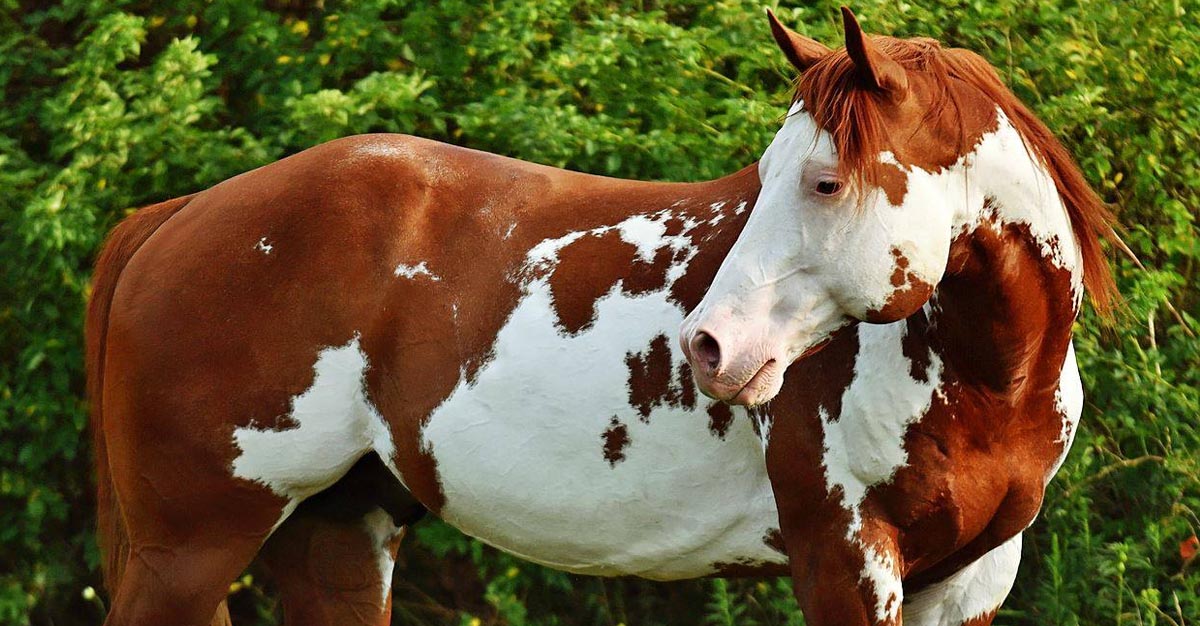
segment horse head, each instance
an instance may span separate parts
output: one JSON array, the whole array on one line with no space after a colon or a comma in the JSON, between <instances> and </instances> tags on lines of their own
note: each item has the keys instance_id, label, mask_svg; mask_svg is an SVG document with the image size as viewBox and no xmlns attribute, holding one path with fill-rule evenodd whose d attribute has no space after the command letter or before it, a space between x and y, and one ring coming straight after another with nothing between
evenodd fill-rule
<instances>
[{"instance_id":1,"label":"horse head","mask_svg":"<svg viewBox=\"0 0 1200 626\"><path fill-rule=\"evenodd\" d=\"M846 46L836 51L786 28L769 11L772 32L783 53L801 74L790 111L759 162L760 194L743 231L724 260L704 298L682 323L680 340L699 387L705 394L734 404L758 405L779 393L788 364L820 349L837 330L854 323L889 323L909 317L927 304L955 259L970 254L969 231L985 220L990 200L1004 194L986 180L1035 180L1003 171L1018 162L1047 165L1045 196L1077 190L1082 199L1036 219L1063 222L1054 232L1071 240L1073 226L1081 241L1064 241L1066 263L1082 272L1078 249L1091 265L1098 254L1093 227L1104 220L1100 206L1072 166L1063 149L1003 85L989 63L969 51L943 48L934 40L865 35L850 9L842 8ZM986 155L980 146L992 136Z\"/></svg>"}]
</instances>

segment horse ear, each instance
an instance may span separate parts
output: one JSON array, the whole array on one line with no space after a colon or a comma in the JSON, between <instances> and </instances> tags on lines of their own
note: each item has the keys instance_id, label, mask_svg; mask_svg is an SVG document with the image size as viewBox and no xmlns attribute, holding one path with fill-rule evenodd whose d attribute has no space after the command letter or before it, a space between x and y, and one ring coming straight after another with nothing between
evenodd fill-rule
<instances>
[{"instance_id":1,"label":"horse ear","mask_svg":"<svg viewBox=\"0 0 1200 626\"><path fill-rule=\"evenodd\" d=\"M829 53L830 49L817 41L799 34L789 29L780 22L772 10L768 8L767 12L773 37L782 51L794 67L803 72Z\"/></svg>"},{"instance_id":2,"label":"horse ear","mask_svg":"<svg viewBox=\"0 0 1200 626\"><path fill-rule=\"evenodd\" d=\"M862 79L870 87L890 93L893 97L898 99L906 93L908 88L907 75L903 67L880 50L876 46L863 32L853 13L848 7L841 6L844 25L846 49Z\"/></svg>"}]
</instances>

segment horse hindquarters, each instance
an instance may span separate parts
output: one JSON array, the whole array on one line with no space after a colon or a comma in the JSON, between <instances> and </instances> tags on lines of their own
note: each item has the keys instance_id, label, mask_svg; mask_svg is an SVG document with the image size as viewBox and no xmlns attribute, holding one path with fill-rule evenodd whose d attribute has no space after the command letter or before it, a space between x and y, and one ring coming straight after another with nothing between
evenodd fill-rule
<instances>
[{"instance_id":1,"label":"horse hindquarters","mask_svg":"<svg viewBox=\"0 0 1200 626\"><path fill-rule=\"evenodd\" d=\"M142 375L156 365L137 362L127 344L131 329L124 329L125 341L116 342L111 317L118 280L135 253L166 222L192 199L182 197L143 209L114 229L99 258L87 315L87 369L97 471L100 543L106 554L105 579L113 598L106 625L192 624L199 626L229 623L223 601L230 582L249 562L281 514L282 502L267 491L233 479L224 468L229 464L192 433L173 431L173 393L149 385Z\"/></svg>"},{"instance_id":2,"label":"horse hindquarters","mask_svg":"<svg viewBox=\"0 0 1200 626\"><path fill-rule=\"evenodd\" d=\"M115 595L123 572L129 549L127 532L122 521L122 515L112 483L102 414L103 370L109 311L120 274L137 249L167 220L185 206L192 197L188 196L145 207L118 225L107 238L97 261L92 283L92 294L88 302L85 333L86 341L87 394L89 398L93 439L93 453L97 478L97 509L99 542L103 554L102 567L107 589Z\"/></svg>"}]
</instances>

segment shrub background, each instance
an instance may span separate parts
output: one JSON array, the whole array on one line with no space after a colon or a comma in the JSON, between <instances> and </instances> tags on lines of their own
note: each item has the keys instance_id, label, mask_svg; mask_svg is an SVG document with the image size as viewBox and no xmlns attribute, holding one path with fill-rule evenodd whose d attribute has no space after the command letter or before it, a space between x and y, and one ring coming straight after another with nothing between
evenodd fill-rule
<instances>
[{"instance_id":1,"label":"shrub background","mask_svg":"<svg viewBox=\"0 0 1200 626\"><path fill-rule=\"evenodd\" d=\"M760 0L465 1L209 0L192 2L108 0L0 0L0 557L0 624L99 624L104 601L82 599L83 588L98 585L81 361L81 317L94 255L106 230L135 207L190 192L325 140L360 132L410 133L571 169L642 179L698 180L724 174L755 160L781 122L792 75L770 38ZM1084 420L1069 460L1049 489L1043 514L1030 532L1016 589L998 621L1004 624L1200 624L1200 565L1180 545L1200 528L1200 343L1198 267L1200 248L1200 5L1199 1L857 0L853 6L870 32L928 36L981 52L1072 149L1093 185L1117 207L1129 244L1149 269L1136 269L1122 257L1116 265L1128 308L1108 333L1088 314L1079 325L1077 348L1088 396ZM441 524L425 522L408 544L397 583L396 623L545 625L802 624L784 581L702 581L665 585L633 580L602 581L554 573L483 548ZM841 41L836 2L776 7L788 24L831 45ZM250 577L232 587L231 604L244 623L274 623L269 583Z\"/></svg>"}]
</instances>

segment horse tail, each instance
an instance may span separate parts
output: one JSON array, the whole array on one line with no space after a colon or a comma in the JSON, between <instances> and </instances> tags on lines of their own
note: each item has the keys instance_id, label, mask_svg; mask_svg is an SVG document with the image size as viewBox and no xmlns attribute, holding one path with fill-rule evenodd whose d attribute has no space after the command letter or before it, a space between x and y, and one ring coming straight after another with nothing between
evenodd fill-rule
<instances>
[{"instance_id":1,"label":"horse tail","mask_svg":"<svg viewBox=\"0 0 1200 626\"><path fill-rule=\"evenodd\" d=\"M142 208L118 224L109 235L98 256L92 280L92 290L86 313L85 327L87 394L89 398L96 478L96 496L99 544L102 552L102 569L106 587L112 595L116 593L129 551L128 534L111 479L103 418L103 374L109 313L116 288L122 271L139 248L159 227L188 203L193 196L185 196Z\"/></svg>"}]
</instances>

